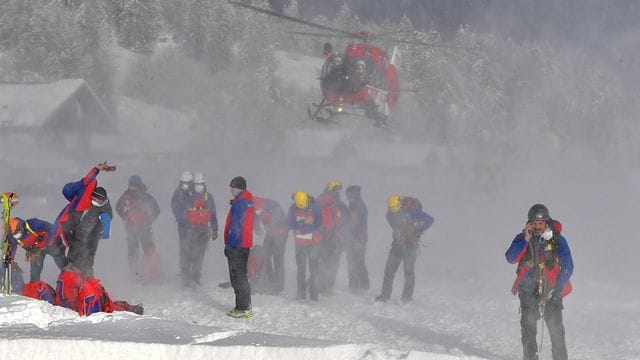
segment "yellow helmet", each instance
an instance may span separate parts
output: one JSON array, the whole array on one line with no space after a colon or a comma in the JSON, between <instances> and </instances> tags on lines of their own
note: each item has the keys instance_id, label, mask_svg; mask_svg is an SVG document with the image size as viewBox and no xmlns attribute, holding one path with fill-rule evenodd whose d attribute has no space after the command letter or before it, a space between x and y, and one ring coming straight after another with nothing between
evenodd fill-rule
<instances>
[{"instance_id":1,"label":"yellow helmet","mask_svg":"<svg viewBox=\"0 0 640 360\"><path fill-rule=\"evenodd\" d=\"M342 188L342 183L338 180L330 180L326 187L328 191L340 191Z\"/></svg>"},{"instance_id":2,"label":"yellow helmet","mask_svg":"<svg viewBox=\"0 0 640 360\"><path fill-rule=\"evenodd\" d=\"M301 209L304 209L308 207L308 196L306 192L299 190L294 193L293 198L295 206Z\"/></svg>"},{"instance_id":3,"label":"yellow helmet","mask_svg":"<svg viewBox=\"0 0 640 360\"><path fill-rule=\"evenodd\" d=\"M400 195L396 194L393 194L388 197L387 204L389 210L393 213L395 213L399 211L401 207L402 199Z\"/></svg>"}]
</instances>

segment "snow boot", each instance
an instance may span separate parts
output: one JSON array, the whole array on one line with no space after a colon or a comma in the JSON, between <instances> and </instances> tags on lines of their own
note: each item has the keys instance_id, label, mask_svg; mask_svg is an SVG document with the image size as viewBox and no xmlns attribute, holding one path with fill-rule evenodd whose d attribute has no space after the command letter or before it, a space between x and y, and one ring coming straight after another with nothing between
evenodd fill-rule
<instances>
[{"instance_id":1,"label":"snow boot","mask_svg":"<svg viewBox=\"0 0 640 360\"><path fill-rule=\"evenodd\" d=\"M232 309L226 313L227 316L235 318L250 318L254 315L253 314L252 310L244 310Z\"/></svg>"}]
</instances>

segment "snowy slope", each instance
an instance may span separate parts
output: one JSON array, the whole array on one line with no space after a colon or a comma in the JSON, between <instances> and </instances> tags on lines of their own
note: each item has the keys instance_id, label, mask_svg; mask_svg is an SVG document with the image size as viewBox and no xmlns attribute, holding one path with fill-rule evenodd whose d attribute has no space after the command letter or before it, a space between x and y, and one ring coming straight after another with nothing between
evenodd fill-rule
<instances>
[{"instance_id":1,"label":"snowy slope","mask_svg":"<svg viewBox=\"0 0 640 360\"><path fill-rule=\"evenodd\" d=\"M46 358L51 359L84 359L88 357L100 359L174 359L178 358L195 359L209 359L213 358L240 359L250 358L271 359L422 359L438 360L459 359L480 359L475 357L448 356L417 351L405 351L391 350L372 344L350 344L344 341L320 340L259 332L252 328L262 320L236 320L224 319L227 323L225 328L212 325L198 325L193 321L167 320L152 316L140 316L124 312L109 314L99 313L83 318L69 310L53 306L47 303L17 296L1 296L0 301L0 344L5 354L17 354L24 359ZM163 312L171 313L174 309L170 307ZM177 312L168 317L175 317L181 312Z\"/></svg>"}]
</instances>

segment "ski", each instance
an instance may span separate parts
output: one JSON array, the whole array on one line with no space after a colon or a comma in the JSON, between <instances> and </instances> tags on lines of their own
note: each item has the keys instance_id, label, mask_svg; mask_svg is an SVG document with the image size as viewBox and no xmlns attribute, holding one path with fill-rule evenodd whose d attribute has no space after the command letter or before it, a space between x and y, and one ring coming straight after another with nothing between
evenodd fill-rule
<instances>
[{"instance_id":1,"label":"ski","mask_svg":"<svg viewBox=\"0 0 640 360\"><path fill-rule=\"evenodd\" d=\"M10 213L14 201L17 201L17 196L14 200L15 193L2 193L1 195L3 222L3 257L2 261L4 266L3 282L2 286L4 295L11 295L11 272L12 268L11 247Z\"/></svg>"}]
</instances>

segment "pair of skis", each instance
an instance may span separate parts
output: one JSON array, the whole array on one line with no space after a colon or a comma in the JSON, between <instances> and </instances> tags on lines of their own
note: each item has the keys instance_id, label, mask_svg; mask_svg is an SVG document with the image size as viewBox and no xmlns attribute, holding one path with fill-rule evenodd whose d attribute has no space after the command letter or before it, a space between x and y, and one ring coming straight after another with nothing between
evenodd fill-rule
<instances>
[{"instance_id":1,"label":"pair of skis","mask_svg":"<svg viewBox=\"0 0 640 360\"><path fill-rule=\"evenodd\" d=\"M13 204L17 202L17 195L13 193L1 193L3 223L3 241L2 262L4 266L3 282L2 286L4 295L11 295L11 280L13 259L11 257L11 245L12 239L10 226L11 210Z\"/></svg>"}]
</instances>

